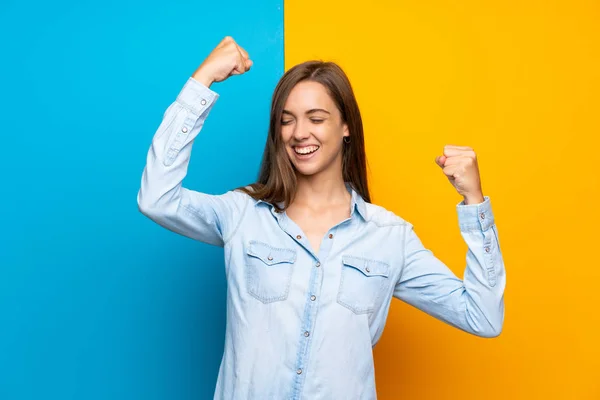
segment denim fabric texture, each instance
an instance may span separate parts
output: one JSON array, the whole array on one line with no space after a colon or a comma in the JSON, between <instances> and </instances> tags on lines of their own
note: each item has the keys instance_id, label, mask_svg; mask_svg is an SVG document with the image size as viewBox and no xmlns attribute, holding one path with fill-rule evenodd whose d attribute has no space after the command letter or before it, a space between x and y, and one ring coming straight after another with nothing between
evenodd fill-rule
<instances>
[{"instance_id":1,"label":"denim fabric texture","mask_svg":"<svg viewBox=\"0 0 600 400\"><path fill-rule=\"evenodd\" d=\"M181 187L191 155L191 149L219 95L211 89L190 77L166 112L152 140L137 199L140 211L158 224L176 233L223 248L227 281L227 311L225 347L216 384L214 399L344 399L376 399L373 348L381 337L393 296L452 326L481 337L494 337L500 334L503 324L506 275L490 198L479 204L456 204L458 228L467 246L465 275L461 280L421 242L411 223L383 207L368 203L347 183L346 187L351 194L351 213L349 218L332 227L323 238L317 255L301 230L286 214L267 202L256 200L236 189L216 196Z\"/></svg>"}]
</instances>

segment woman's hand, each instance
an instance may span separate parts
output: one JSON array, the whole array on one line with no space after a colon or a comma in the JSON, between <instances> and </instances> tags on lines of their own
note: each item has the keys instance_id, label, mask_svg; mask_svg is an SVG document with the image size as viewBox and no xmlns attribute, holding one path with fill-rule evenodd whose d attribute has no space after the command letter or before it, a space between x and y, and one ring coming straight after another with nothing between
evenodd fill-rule
<instances>
[{"instance_id":1,"label":"woman's hand","mask_svg":"<svg viewBox=\"0 0 600 400\"><path fill-rule=\"evenodd\" d=\"M214 82L219 82L224 80L233 75L239 75L248 71L253 63L249 58L248 54L242 47L237 44L231 36L226 36L212 51L199 67L197 68L192 77L208 87Z\"/></svg>"},{"instance_id":2,"label":"woman's hand","mask_svg":"<svg viewBox=\"0 0 600 400\"><path fill-rule=\"evenodd\" d=\"M459 193L463 196L466 204L476 204L484 201L484 197L482 191L479 171L476 154L472 148L461 146L445 145L442 157L438 156L435 160L438 166L440 166L450 182Z\"/></svg>"}]
</instances>

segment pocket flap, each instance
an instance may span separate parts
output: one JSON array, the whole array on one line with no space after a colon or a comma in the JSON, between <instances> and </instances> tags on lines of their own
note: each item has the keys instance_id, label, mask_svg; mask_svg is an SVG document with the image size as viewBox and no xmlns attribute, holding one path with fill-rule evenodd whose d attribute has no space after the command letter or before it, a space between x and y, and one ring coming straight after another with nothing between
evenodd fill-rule
<instances>
[{"instance_id":1,"label":"pocket flap","mask_svg":"<svg viewBox=\"0 0 600 400\"><path fill-rule=\"evenodd\" d=\"M350 266L360 271L367 276L380 276L389 277L389 264L381 261L354 256L346 255L342 255L342 261L344 265Z\"/></svg>"},{"instance_id":2,"label":"pocket flap","mask_svg":"<svg viewBox=\"0 0 600 400\"><path fill-rule=\"evenodd\" d=\"M251 256L256 257L263 261L265 264L270 265L281 263L294 263L296 258L296 251L292 249L282 248L276 248L262 242L253 240L249 242L247 254Z\"/></svg>"}]
</instances>

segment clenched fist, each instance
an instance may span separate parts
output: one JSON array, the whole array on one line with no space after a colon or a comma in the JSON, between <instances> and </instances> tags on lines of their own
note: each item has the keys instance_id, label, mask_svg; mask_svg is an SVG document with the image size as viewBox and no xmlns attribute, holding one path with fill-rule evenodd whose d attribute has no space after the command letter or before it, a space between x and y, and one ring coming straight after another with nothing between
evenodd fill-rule
<instances>
[{"instance_id":1,"label":"clenched fist","mask_svg":"<svg viewBox=\"0 0 600 400\"><path fill-rule=\"evenodd\" d=\"M226 36L215 48L195 71L192 77L208 87L214 82L219 82L224 80L233 75L239 75L248 71L253 63L249 58L248 54L242 47L237 44L231 36Z\"/></svg>"},{"instance_id":2,"label":"clenched fist","mask_svg":"<svg viewBox=\"0 0 600 400\"><path fill-rule=\"evenodd\" d=\"M438 156L435 160L438 166L440 166L450 182L454 187L464 198L466 204L477 204L484 201L484 197L482 191L479 171L476 154L472 148L461 146L445 145L442 157Z\"/></svg>"}]
</instances>

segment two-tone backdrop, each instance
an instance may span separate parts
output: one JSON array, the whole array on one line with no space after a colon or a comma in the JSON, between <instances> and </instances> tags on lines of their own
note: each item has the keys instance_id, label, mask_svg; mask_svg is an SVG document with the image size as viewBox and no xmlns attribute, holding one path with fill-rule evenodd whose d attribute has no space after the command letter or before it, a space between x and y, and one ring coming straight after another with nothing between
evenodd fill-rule
<instances>
[{"instance_id":1,"label":"two-tone backdrop","mask_svg":"<svg viewBox=\"0 0 600 400\"><path fill-rule=\"evenodd\" d=\"M185 186L217 194L255 179L267 132L271 94L280 76L294 64L313 58L336 61L347 71L359 101L365 126L373 200L413 223L424 243L457 274L462 277L466 249L458 229L455 206L461 200L433 161L445 144L472 145L479 157L484 193L491 197L507 269L506 318L502 336L489 340L462 333L394 299L383 338L375 348L377 390L381 399L600 399L599 225L599 213L600 5L591 1L471 1L391 1L357 2L300 0L243 2L110 0L105 1L5 2L0 6L0 150L2 155L0 199L0 399L211 399L223 348L226 286L221 249L170 233L139 213L136 198L148 146L164 112L195 68L225 35L231 35L247 49L255 64L249 73L212 86L221 95L194 149Z\"/></svg>"}]
</instances>

